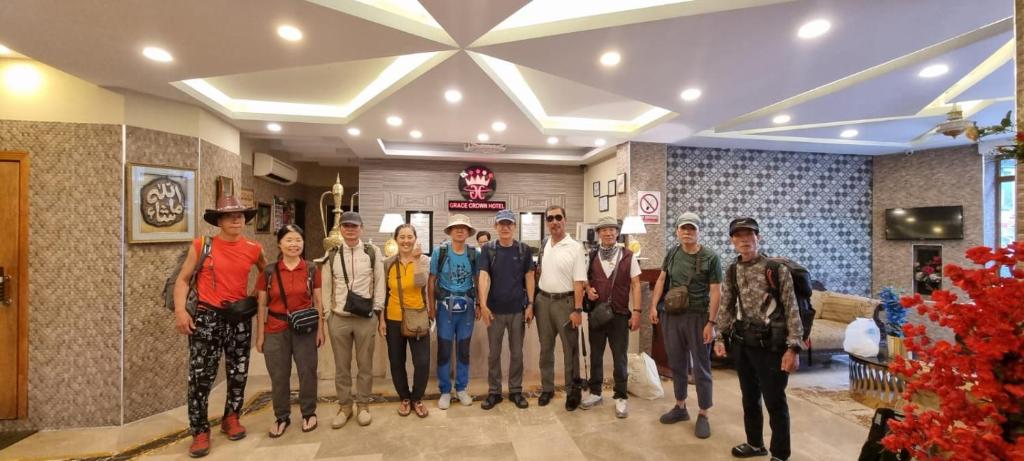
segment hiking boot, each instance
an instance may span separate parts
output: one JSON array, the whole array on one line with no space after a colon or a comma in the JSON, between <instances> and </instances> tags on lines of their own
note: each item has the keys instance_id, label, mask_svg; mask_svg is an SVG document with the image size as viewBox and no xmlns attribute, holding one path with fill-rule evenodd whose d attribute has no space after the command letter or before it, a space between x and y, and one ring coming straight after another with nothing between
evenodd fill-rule
<instances>
[{"instance_id":1,"label":"hiking boot","mask_svg":"<svg viewBox=\"0 0 1024 461\"><path fill-rule=\"evenodd\" d=\"M467 391L463 390L464 391L456 391L456 395L460 403L465 406L471 406L473 401L473 397L469 395Z\"/></svg>"},{"instance_id":2,"label":"hiking boot","mask_svg":"<svg viewBox=\"0 0 1024 461\"><path fill-rule=\"evenodd\" d=\"M710 438L711 432L709 421L706 415L699 414L695 426L695 434L698 438L703 439Z\"/></svg>"},{"instance_id":3,"label":"hiking boot","mask_svg":"<svg viewBox=\"0 0 1024 461\"><path fill-rule=\"evenodd\" d=\"M628 416L628 412L627 399L621 398L615 398L615 407L616 417L622 419L620 418L625 418Z\"/></svg>"},{"instance_id":4,"label":"hiking boot","mask_svg":"<svg viewBox=\"0 0 1024 461\"><path fill-rule=\"evenodd\" d=\"M529 404L526 398L520 393L509 393L509 400L515 404L518 408L523 409L528 408Z\"/></svg>"},{"instance_id":5,"label":"hiking boot","mask_svg":"<svg viewBox=\"0 0 1024 461\"><path fill-rule=\"evenodd\" d=\"M538 405L542 407L548 405L554 396L554 392L542 391L538 399Z\"/></svg>"},{"instance_id":6,"label":"hiking boot","mask_svg":"<svg viewBox=\"0 0 1024 461\"><path fill-rule=\"evenodd\" d=\"M603 399L601 395L594 394L590 394L585 398L584 398L580 404L580 407L585 410L588 410L602 403Z\"/></svg>"},{"instance_id":7,"label":"hiking boot","mask_svg":"<svg viewBox=\"0 0 1024 461\"><path fill-rule=\"evenodd\" d=\"M368 404L361 403L357 405L357 421L360 426L366 426L370 425L372 421L372 417L369 410Z\"/></svg>"},{"instance_id":8,"label":"hiking boot","mask_svg":"<svg viewBox=\"0 0 1024 461\"><path fill-rule=\"evenodd\" d=\"M194 435L189 450L190 457L195 458L204 457L209 453L211 445L210 444L210 431L206 431Z\"/></svg>"},{"instance_id":9,"label":"hiking boot","mask_svg":"<svg viewBox=\"0 0 1024 461\"><path fill-rule=\"evenodd\" d=\"M582 399L581 390L579 387L575 387L570 389L567 396L565 407L567 411L573 411L579 407Z\"/></svg>"},{"instance_id":10,"label":"hiking boot","mask_svg":"<svg viewBox=\"0 0 1024 461\"><path fill-rule=\"evenodd\" d=\"M503 400L502 396L499 394L489 394L482 404L481 403L481 408L485 410L489 410L499 403Z\"/></svg>"},{"instance_id":11,"label":"hiking boot","mask_svg":"<svg viewBox=\"0 0 1024 461\"><path fill-rule=\"evenodd\" d=\"M677 405L674 405L671 410L661 416L659 421L663 424L672 424L683 421L688 421L690 418L686 408L681 408Z\"/></svg>"},{"instance_id":12,"label":"hiking boot","mask_svg":"<svg viewBox=\"0 0 1024 461\"><path fill-rule=\"evenodd\" d=\"M747 458L759 456L767 456L769 453L765 447L755 447L747 443L742 443L732 448L731 453L733 457L742 458Z\"/></svg>"},{"instance_id":13,"label":"hiking boot","mask_svg":"<svg viewBox=\"0 0 1024 461\"><path fill-rule=\"evenodd\" d=\"M343 405L345 406L340 406L336 415L332 420L331 425L332 429L339 429L343 427L351 418L352 414L352 409L351 405Z\"/></svg>"},{"instance_id":14,"label":"hiking boot","mask_svg":"<svg viewBox=\"0 0 1024 461\"><path fill-rule=\"evenodd\" d=\"M227 439L234 441L242 439L246 436L246 432L245 427L240 424L238 413L231 413L223 418L221 424L221 432L227 434Z\"/></svg>"},{"instance_id":15,"label":"hiking boot","mask_svg":"<svg viewBox=\"0 0 1024 461\"><path fill-rule=\"evenodd\" d=\"M439 399L437 404L438 408L442 410L446 410L450 407L451 401L451 393L446 393L441 395Z\"/></svg>"}]
</instances>

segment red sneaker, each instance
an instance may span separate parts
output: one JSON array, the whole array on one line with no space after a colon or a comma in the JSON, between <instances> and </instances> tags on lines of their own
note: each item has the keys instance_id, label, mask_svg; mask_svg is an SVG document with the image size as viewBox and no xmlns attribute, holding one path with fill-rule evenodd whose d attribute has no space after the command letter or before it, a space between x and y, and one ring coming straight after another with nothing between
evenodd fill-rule
<instances>
[{"instance_id":1,"label":"red sneaker","mask_svg":"<svg viewBox=\"0 0 1024 461\"><path fill-rule=\"evenodd\" d=\"M207 431L194 435L192 444L189 449L189 455L193 458L205 457L210 452L210 433Z\"/></svg>"},{"instance_id":2,"label":"red sneaker","mask_svg":"<svg viewBox=\"0 0 1024 461\"><path fill-rule=\"evenodd\" d=\"M221 432L227 434L228 439L233 441L243 439L246 435L246 428L240 424L238 414L235 412L224 417L221 424Z\"/></svg>"}]
</instances>

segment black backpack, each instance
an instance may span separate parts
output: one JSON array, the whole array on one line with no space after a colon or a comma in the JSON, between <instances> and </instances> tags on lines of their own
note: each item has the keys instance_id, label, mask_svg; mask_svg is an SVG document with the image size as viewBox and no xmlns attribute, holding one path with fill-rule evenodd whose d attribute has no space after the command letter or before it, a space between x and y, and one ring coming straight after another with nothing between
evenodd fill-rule
<instances>
[{"instance_id":1,"label":"black backpack","mask_svg":"<svg viewBox=\"0 0 1024 461\"><path fill-rule=\"evenodd\" d=\"M783 305L781 297L779 277L779 266L786 266L790 273L793 281L793 286L803 331L803 340L807 341L810 335L816 313L811 302L812 291L809 271L803 266L796 262L784 257L768 257L766 277L773 297L780 308L773 313L776 319L784 318L785 310L781 308ZM740 296L736 280L736 262L728 267L729 278L732 282L732 289L736 296Z\"/></svg>"},{"instance_id":2,"label":"black backpack","mask_svg":"<svg viewBox=\"0 0 1024 461\"><path fill-rule=\"evenodd\" d=\"M212 238L203 235L203 244L192 275L189 284L189 290L186 299L186 309L193 317L198 300L198 294L196 285L198 275L206 259L212 250ZM166 280L162 291L165 307L173 313L175 309L173 291L174 293L174 287L190 248L186 248L180 255L173 268Z\"/></svg>"}]
</instances>

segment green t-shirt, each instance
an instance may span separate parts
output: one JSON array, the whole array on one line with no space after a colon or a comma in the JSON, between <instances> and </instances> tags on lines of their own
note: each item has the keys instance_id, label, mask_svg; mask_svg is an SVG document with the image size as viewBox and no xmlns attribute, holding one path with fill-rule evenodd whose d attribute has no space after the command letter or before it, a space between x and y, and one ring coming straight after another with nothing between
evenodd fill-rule
<instances>
[{"instance_id":1,"label":"green t-shirt","mask_svg":"<svg viewBox=\"0 0 1024 461\"><path fill-rule=\"evenodd\" d=\"M689 304L688 311L703 312L708 312L710 305L710 284L720 284L722 280L722 269L719 256L712 250L703 245L696 255L689 255L677 245L670 250L663 263L662 269L667 275L665 291L684 284L694 273L699 255L701 268L699 274L693 277L688 287L689 297Z\"/></svg>"}]
</instances>

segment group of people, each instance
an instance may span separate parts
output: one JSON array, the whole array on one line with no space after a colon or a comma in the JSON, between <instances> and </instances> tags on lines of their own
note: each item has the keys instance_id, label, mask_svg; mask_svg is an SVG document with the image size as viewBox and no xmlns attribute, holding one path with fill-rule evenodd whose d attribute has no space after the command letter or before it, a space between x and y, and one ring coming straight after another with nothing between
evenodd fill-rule
<instances>
[{"instance_id":1,"label":"group of people","mask_svg":"<svg viewBox=\"0 0 1024 461\"><path fill-rule=\"evenodd\" d=\"M429 255L421 254L415 227L406 223L393 231L399 253L385 258L377 246L362 242L363 221L357 212L344 212L339 220L343 243L315 263L303 259L304 231L292 224L277 231L278 259L268 267L261 245L241 235L245 224L256 212L225 196L203 218L221 229L215 237L194 240L174 285L176 330L189 336L188 412L193 441L188 452L194 457L206 456L211 446L206 404L221 355L225 355L228 394L220 429L232 441L246 436L239 419L247 375L253 322L230 314L235 304L247 297L247 281L253 265L260 270L256 286L255 348L264 355L270 378L275 419L268 436L278 438L290 427L290 377L293 360L297 369L302 432L316 430L317 350L329 336L334 359L338 408L330 423L337 430L354 418L362 427L371 424L372 361L376 335L385 337L393 382L400 401L398 414L428 417L429 411L423 400L430 370L430 323L436 324L438 408L446 411L454 399L468 407L474 398L468 394L470 342L478 319L486 327L488 342L488 392L479 406L489 411L506 398L520 410L530 405L523 391L523 348L526 329L536 322L540 346L541 391L536 404L546 407L555 396L555 338L561 339L566 410L592 409L602 404L604 350L612 349L614 416L627 418L628 332L638 330L643 315L637 255L618 243L620 224L609 216L597 223L598 244L590 249L566 233L567 215L563 206L549 206L544 215L548 235L535 257L531 248L516 239L516 214L507 209L496 212L493 234L476 230L465 215L453 214L444 230L449 239ZM648 313L651 324L660 324L673 375L675 405L659 419L666 425L689 420L687 381L691 372L696 385L698 412L693 431L698 438L711 437L709 410L712 406L711 352L732 358L739 374L747 441L731 449L734 457L767 456L782 460L789 458L789 419L785 393L788 374L798 367L802 331L790 276L783 266L779 272L781 289L770 287L765 275L767 259L760 253L760 228L753 218L739 218L729 223L729 234L739 257L724 275L719 255L699 243L701 219L689 211L677 218L675 232L679 244L668 251L653 289ZM764 335L773 312L785 312L784 339ZM581 379L580 348L589 345L591 361L589 380ZM769 412L772 434L769 448L763 442L762 397ZM502 345L507 334L509 349L507 379L503 380ZM413 373L411 384L406 369L407 353L412 357ZM579 344L584 320L590 341ZM357 368L353 393L352 358ZM475 233L478 247L467 243ZM194 292L195 310L187 308Z\"/></svg>"}]
</instances>

